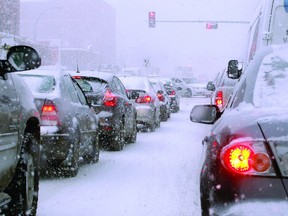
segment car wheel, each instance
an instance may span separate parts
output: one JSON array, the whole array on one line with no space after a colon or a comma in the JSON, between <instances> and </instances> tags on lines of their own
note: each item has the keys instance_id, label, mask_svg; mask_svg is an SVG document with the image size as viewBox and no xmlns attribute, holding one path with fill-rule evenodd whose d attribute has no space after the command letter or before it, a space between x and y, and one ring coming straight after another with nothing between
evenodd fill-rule
<instances>
[{"instance_id":1,"label":"car wheel","mask_svg":"<svg viewBox=\"0 0 288 216\"><path fill-rule=\"evenodd\" d=\"M12 181L9 186L5 192L11 196L11 202L7 205L8 208L3 210L5 215L29 215L33 216L36 215L37 208L38 202L39 178L39 170L38 165L39 151L37 142L33 135L27 132L24 136L22 149L21 150L20 157L17 165L15 174ZM29 147L33 147L33 149L29 149Z\"/></svg>"},{"instance_id":2,"label":"car wheel","mask_svg":"<svg viewBox=\"0 0 288 216\"><path fill-rule=\"evenodd\" d=\"M122 151L124 147L124 127L123 122L120 122L120 128L116 131L115 131L113 136L110 139L110 150L115 151Z\"/></svg>"},{"instance_id":3,"label":"car wheel","mask_svg":"<svg viewBox=\"0 0 288 216\"><path fill-rule=\"evenodd\" d=\"M79 150L80 138L80 134L79 130L76 130L74 136L71 141L70 144L70 149L66 159L64 162L63 172L64 176L69 177L73 177L77 176L79 168Z\"/></svg>"},{"instance_id":4,"label":"car wheel","mask_svg":"<svg viewBox=\"0 0 288 216\"><path fill-rule=\"evenodd\" d=\"M131 135L129 135L129 137L127 139L127 143L135 143L137 138L137 129L136 118L133 124L133 129Z\"/></svg>"},{"instance_id":5,"label":"car wheel","mask_svg":"<svg viewBox=\"0 0 288 216\"><path fill-rule=\"evenodd\" d=\"M167 121L169 117L169 113L166 109L165 112L162 114L161 119L163 121Z\"/></svg>"},{"instance_id":6,"label":"car wheel","mask_svg":"<svg viewBox=\"0 0 288 216\"><path fill-rule=\"evenodd\" d=\"M91 144L90 146L91 148L89 153L84 156L84 160L88 162L89 163L97 163L99 160L99 138L98 134L96 134L94 140Z\"/></svg>"},{"instance_id":7,"label":"car wheel","mask_svg":"<svg viewBox=\"0 0 288 216\"><path fill-rule=\"evenodd\" d=\"M185 95L186 97L191 98L192 97L192 93L191 89L186 89Z\"/></svg>"}]
</instances>

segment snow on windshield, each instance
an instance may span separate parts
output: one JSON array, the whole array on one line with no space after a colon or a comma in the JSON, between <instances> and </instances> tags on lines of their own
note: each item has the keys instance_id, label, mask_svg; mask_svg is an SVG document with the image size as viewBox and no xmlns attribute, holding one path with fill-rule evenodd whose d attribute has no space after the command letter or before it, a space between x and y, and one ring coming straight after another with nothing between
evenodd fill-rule
<instances>
[{"instance_id":1,"label":"snow on windshield","mask_svg":"<svg viewBox=\"0 0 288 216\"><path fill-rule=\"evenodd\" d=\"M287 85L288 83L288 55L285 51L281 51L276 54L271 54L266 56L263 60L260 68L255 86L254 96L253 100L256 107L288 107Z\"/></svg>"}]
</instances>

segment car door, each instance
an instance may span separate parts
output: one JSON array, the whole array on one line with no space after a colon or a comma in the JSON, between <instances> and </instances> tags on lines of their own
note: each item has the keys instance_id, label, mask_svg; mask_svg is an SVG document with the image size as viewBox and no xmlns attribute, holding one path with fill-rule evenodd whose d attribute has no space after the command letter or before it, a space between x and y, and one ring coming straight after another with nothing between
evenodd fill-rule
<instances>
[{"instance_id":1,"label":"car door","mask_svg":"<svg viewBox=\"0 0 288 216\"><path fill-rule=\"evenodd\" d=\"M129 100L124 86L120 80L116 77L114 77L113 80L113 85L119 96L120 100L122 100L122 103L124 106L125 119L124 126L126 132L129 131L133 130L133 124L135 120L135 108L133 103Z\"/></svg>"},{"instance_id":2,"label":"car door","mask_svg":"<svg viewBox=\"0 0 288 216\"><path fill-rule=\"evenodd\" d=\"M6 172L10 169L13 164L15 165L15 159L17 154L18 136L18 128L19 122L18 118L19 106L19 101L13 81L11 74L5 74L5 79L2 75L0 78L0 165L1 163L0 170L0 174ZM0 184L2 187L1 182L6 182L3 178L8 175L0 175Z\"/></svg>"},{"instance_id":3,"label":"car door","mask_svg":"<svg viewBox=\"0 0 288 216\"><path fill-rule=\"evenodd\" d=\"M92 139L94 138L96 129L92 129L94 125L96 128L96 115L93 115L94 111L91 110L87 103L85 96L80 94L83 94L76 83L74 83L69 75L64 75L65 85L67 89L68 90L72 100L71 104L76 114L77 119L79 123L79 127L81 135L81 141L80 152L84 151L88 148L91 143Z\"/></svg>"}]
</instances>

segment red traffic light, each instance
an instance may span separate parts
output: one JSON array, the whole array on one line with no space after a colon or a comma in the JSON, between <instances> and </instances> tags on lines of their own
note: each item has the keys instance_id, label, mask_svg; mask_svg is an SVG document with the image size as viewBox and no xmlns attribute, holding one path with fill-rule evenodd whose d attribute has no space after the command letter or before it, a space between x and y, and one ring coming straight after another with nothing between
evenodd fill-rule
<instances>
[{"instance_id":1,"label":"red traffic light","mask_svg":"<svg viewBox=\"0 0 288 216\"><path fill-rule=\"evenodd\" d=\"M149 27L155 28L154 27L156 26L155 13L154 11L150 11L148 14L148 19Z\"/></svg>"},{"instance_id":2,"label":"red traffic light","mask_svg":"<svg viewBox=\"0 0 288 216\"><path fill-rule=\"evenodd\" d=\"M216 22L210 22L206 23L206 29L218 29L218 23Z\"/></svg>"},{"instance_id":3,"label":"red traffic light","mask_svg":"<svg viewBox=\"0 0 288 216\"><path fill-rule=\"evenodd\" d=\"M149 14L149 18L155 18L155 12L154 11L150 11Z\"/></svg>"}]
</instances>

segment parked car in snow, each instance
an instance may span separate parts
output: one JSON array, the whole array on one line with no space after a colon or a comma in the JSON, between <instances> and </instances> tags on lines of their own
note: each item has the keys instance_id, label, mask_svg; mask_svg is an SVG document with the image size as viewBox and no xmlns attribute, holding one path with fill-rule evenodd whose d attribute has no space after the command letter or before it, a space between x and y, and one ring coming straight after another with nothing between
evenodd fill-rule
<instances>
[{"instance_id":1,"label":"parked car in snow","mask_svg":"<svg viewBox=\"0 0 288 216\"><path fill-rule=\"evenodd\" d=\"M41 63L41 59L36 50L27 46L13 46L9 48L1 46L0 72L1 76L0 83L1 92L0 90L0 134L1 138L0 147L0 211L1 215L36 215L37 209L39 190L39 172L40 170L38 165L40 148L40 130L39 121L40 123L39 113L35 106L31 92L26 84L18 76L15 72L20 71L35 69L39 67Z\"/></svg>"},{"instance_id":2,"label":"parked car in snow","mask_svg":"<svg viewBox=\"0 0 288 216\"><path fill-rule=\"evenodd\" d=\"M125 87L131 101L135 104L137 111L137 124L138 130L143 129L151 131L155 131L156 127L160 127L160 105L159 101L152 84L147 77L129 76L118 76L123 83Z\"/></svg>"},{"instance_id":3,"label":"parked car in snow","mask_svg":"<svg viewBox=\"0 0 288 216\"><path fill-rule=\"evenodd\" d=\"M288 170L288 139L287 135L288 121L288 104L287 95L288 87L286 83L288 82L288 45L276 46L266 47L258 51L247 67L238 84L231 99L224 112L220 112L218 105L198 105L193 108L190 115L190 119L194 122L209 124L216 122L211 129L210 135L204 138L203 142L204 146L203 165L200 173L200 184L202 215L223 215L222 212L233 206L255 201L264 203L268 201L280 201L287 202ZM237 77L232 74L232 77Z\"/></svg>"},{"instance_id":4,"label":"parked car in snow","mask_svg":"<svg viewBox=\"0 0 288 216\"><path fill-rule=\"evenodd\" d=\"M122 151L126 141L126 143L135 143L137 138L137 130L136 119L137 115L135 105L129 100L124 86L119 78L111 73L92 71L77 71L75 72L69 72L77 81L85 93L88 100L92 105L99 117L100 125L100 142L102 146L106 146L111 150Z\"/></svg>"},{"instance_id":5,"label":"parked car in snow","mask_svg":"<svg viewBox=\"0 0 288 216\"><path fill-rule=\"evenodd\" d=\"M79 167L79 159L82 158L88 162L97 162L99 159L99 153L98 138L99 132L97 115L88 103L83 92L77 84L70 76L59 68L47 68L43 67L36 70L17 74L29 85L33 94L37 108L40 113L41 137L41 165L47 172L54 167L60 168L61 174L72 177L77 175Z\"/></svg>"},{"instance_id":6,"label":"parked car in snow","mask_svg":"<svg viewBox=\"0 0 288 216\"><path fill-rule=\"evenodd\" d=\"M150 83L151 82L154 89L156 93L159 100L160 106L160 115L161 121L167 121L170 116L170 106L169 97L164 86L162 82L156 78L149 78Z\"/></svg>"}]
</instances>

